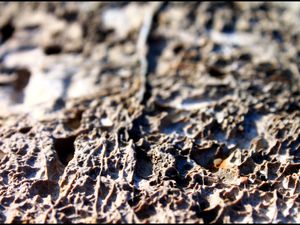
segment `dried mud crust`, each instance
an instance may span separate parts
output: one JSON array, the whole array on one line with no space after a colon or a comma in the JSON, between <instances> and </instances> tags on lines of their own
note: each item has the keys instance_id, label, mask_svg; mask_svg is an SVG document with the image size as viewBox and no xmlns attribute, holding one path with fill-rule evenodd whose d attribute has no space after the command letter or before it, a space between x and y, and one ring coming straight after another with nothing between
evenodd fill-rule
<instances>
[{"instance_id":1,"label":"dried mud crust","mask_svg":"<svg viewBox=\"0 0 300 225\"><path fill-rule=\"evenodd\" d=\"M299 57L300 53L299 24L299 4L263 3L207 3L65 3L0 3L0 10L0 181L0 221L8 223L16 222L75 223L160 222L179 223L190 222L203 223L300 222L299 181L300 157L300 92Z\"/></svg>"}]
</instances>

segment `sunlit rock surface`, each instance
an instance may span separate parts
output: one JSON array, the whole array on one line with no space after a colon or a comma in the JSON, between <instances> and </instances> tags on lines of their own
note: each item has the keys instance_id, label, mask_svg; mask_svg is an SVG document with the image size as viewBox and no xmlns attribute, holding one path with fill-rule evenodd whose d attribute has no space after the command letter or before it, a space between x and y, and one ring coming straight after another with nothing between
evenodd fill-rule
<instances>
[{"instance_id":1,"label":"sunlit rock surface","mask_svg":"<svg viewBox=\"0 0 300 225\"><path fill-rule=\"evenodd\" d=\"M260 223L300 223L299 179L300 159L300 48L299 3L85 3L0 3L0 222L71 223L149 222L178 223Z\"/></svg>"}]
</instances>

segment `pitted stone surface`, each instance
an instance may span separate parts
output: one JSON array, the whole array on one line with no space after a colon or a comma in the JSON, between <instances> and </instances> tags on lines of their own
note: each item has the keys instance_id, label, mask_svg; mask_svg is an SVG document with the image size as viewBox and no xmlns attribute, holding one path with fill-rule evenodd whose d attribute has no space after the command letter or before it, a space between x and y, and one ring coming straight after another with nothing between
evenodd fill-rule
<instances>
[{"instance_id":1,"label":"pitted stone surface","mask_svg":"<svg viewBox=\"0 0 300 225\"><path fill-rule=\"evenodd\" d=\"M300 180L300 73L299 4L287 3L203 3L0 3L0 221L7 223L19 222L52 223L132 223L162 222L167 223L260 223L300 223Z\"/></svg>"}]
</instances>

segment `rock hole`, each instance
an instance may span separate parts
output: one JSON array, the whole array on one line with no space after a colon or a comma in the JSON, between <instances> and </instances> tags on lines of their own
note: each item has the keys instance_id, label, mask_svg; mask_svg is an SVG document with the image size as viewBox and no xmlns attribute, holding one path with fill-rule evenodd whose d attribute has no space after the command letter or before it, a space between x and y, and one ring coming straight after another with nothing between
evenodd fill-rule
<instances>
[{"instance_id":1,"label":"rock hole","mask_svg":"<svg viewBox=\"0 0 300 225\"><path fill-rule=\"evenodd\" d=\"M13 101L16 103L22 103L23 101L24 95L23 91L28 84L31 76L31 72L26 68L19 68L15 70L16 76L16 78L13 83L14 93L12 96Z\"/></svg>"},{"instance_id":2,"label":"rock hole","mask_svg":"<svg viewBox=\"0 0 300 225\"><path fill-rule=\"evenodd\" d=\"M132 207L138 206L137 205L140 201L141 200L140 193L134 193L134 194L133 198L132 198L128 200L128 204ZM137 192L135 189L134 192Z\"/></svg>"},{"instance_id":3,"label":"rock hole","mask_svg":"<svg viewBox=\"0 0 300 225\"><path fill-rule=\"evenodd\" d=\"M251 61L252 59L252 58L251 54L245 53L244 53L239 56L239 60L246 61Z\"/></svg>"},{"instance_id":4,"label":"rock hole","mask_svg":"<svg viewBox=\"0 0 300 225\"><path fill-rule=\"evenodd\" d=\"M148 203L144 202L143 202L135 212L137 216L140 220L146 219L153 215L155 215L156 211L153 205L149 205Z\"/></svg>"},{"instance_id":5,"label":"rock hole","mask_svg":"<svg viewBox=\"0 0 300 225\"><path fill-rule=\"evenodd\" d=\"M137 149L137 162L135 170L136 175L141 178L146 179L148 179L152 174L153 166L151 160L147 154L142 150Z\"/></svg>"},{"instance_id":6,"label":"rock hole","mask_svg":"<svg viewBox=\"0 0 300 225\"><path fill-rule=\"evenodd\" d=\"M210 67L208 70L208 71L210 75L211 76L217 78L223 78L225 75L219 68L215 67Z\"/></svg>"},{"instance_id":7,"label":"rock hole","mask_svg":"<svg viewBox=\"0 0 300 225\"><path fill-rule=\"evenodd\" d=\"M2 197L1 202L0 200L1 205L5 206L6 207L10 206L13 202L15 198L14 196L9 196L7 197Z\"/></svg>"},{"instance_id":8,"label":"rock hole","mask_svg":"<svg viewBox=\"0 0 300 225\"><path fill-rule=\"evenodd\" d=\"M1 43L7 42L6 41L10 38L11 38L15 30L14 26L13 26L12 22L10 22L6 23L3 27L0 28L1 39Z\"/></svg>"},{"instance_id":9,"label":"rock hole","mask_svg":"<svg viewBox=\"0 0 300 225\"><path fill-rule=\"evenodd\" d=\"M157 181L155 180L153 180L149 182L150 187L151 186L153 186L157 185Z\"/></svg>"},{"instance_id":10,"label":"rock hole","mask_svg":"<svg viewBox=\"0 0 300 225\"><path fill-rule=\"evenodd\" d=\"M76 136L71 136L69 137L63 138L59 138L55 139L54 146L55 149L57 153L58 157L62 164L67 165L69 161L73 158L75 150L74 143Z\"/></svg>"},{"instance_id":11,"label":"rock hole","mask_svg":"<svg viewBox=\"0 0 300 225\"><path fill-rule=\"evenodd\" d=\"M216 207L209 210L203 210L205 211L199 210L197 210L196 213L198 217L203 218L203 220L205 224L212 223L216 218L220 209L221 209L221 206L217 205Z\"/></svg>"},{"instance_id":12,"label":"rock hole","mask_svg":"<svg viewBox=\"0 0 300 225\"><path fill-rule=\"evenodd\" d=\"M47 55L52 55L61 53L62 49L62 47L61 46L57 44L53 44L53 45L46 46L44 50L44 53Z\"/></svg>"},{"instance_id":13,"label":"rock hole","mask_svg":"<svg viewBox=\"0 0 300 225\"><path fill-rule=\"evenodd\" d=\"M15 90L20 91L22 91L27 85L29 81L31 74L31 73L28 69L24 68L19 68L19 70L18 68L16 72L17 74L17 78L14 85L15 89Z\"/></svg>"},{"instance_id":14,"label":"rock hole","mask_svg":"<svg viewBox=\"0 0 300 225\"><path fill-rule=\"evenodd\" d=\"M46 180L39 180L35 182L34 182L30 188L29 193L30 191L31 196L39 195L40 196L43 198L46 198L49 194L51 197L55 197L55 191L56 193L59 189L59 187L57 183L52 181Z\"/></svg>"},{"instance_id":15,"label":"rock hole","mask_svg":"<svg viewBox=\"0 0 300 225\"><path fill-rule=\"evenodd\" d=\"M97 180L96 179L100 172L100 168L96 167L92 169L91 169L88 174L93 180Z\"/></svg>"},{"instance_id":16,"label":"rock hole","mask_svg":"<svg viewBox=\"0 0 300 225\"><path fill-rule=\"evenodd\" d=\"M234 24L232 23L228 23L224 24L224 25L222 29L222 32L230 34L234 33L235 29Z\"/></svg>"},{"instance_id":17,"label":"rock hole","mask_svg":"<svg viewBox=\"0 0 300 225\"><path fill-rule=\"evenodd\" d=\"M40 28L40 25L36 24L31 24L33 25L26 25L24 28L24 30L28 31L32 31L36 30Z\"/></svg>"},{"instance_id":18,"label":"rock hole","mask_svg":"<svg viewBox=\"0 0 300 225\"><path fill-rule=\"evenodd\" d=\"M182 156L177 156L176 159L176 168L180 174L181 175L185 175L188 170L192 169L193 166L191 165L187 162L187 158Z\"/></svg>"},{"instance_id":19,"label":"rock hole","mask_svg":"<svg viewBox=\"0 0 300 225\"><path fill-rule=\"evenodd\" d=\"M79 128L81 124L81 122L83 111L77 111L74 116L75 117L73 117L69 119L68 118L67 125L67 126L73 130L75 130Z\"/></svg>"},{"instance_id":20,"label":"rock hole","mask_svg":"<svg viewBox=\"0 0 300 225\"><path fill-rule=\"evenodd\" d=\"M69 10L63 13L65 14L62 15L63 19L64 19L68 22L70 23L76 21L76 20L78 17L78 11L74 10Z\"/></svg>"},{"instance_id":21,"label":"rock hole","mask_svg":"<svg viewBox=\"0 0 300 225\"><path fill-rule=\"evenodd\" d=\"M20 134L21 133L24 134L28 133L31 129L33 127L26 126L19 129Z\"/></svg>"},{"instance_id":22,"label":"rock hole","mask_svg":"<svg viewBox=\"0 0 300 225\"><path fill-rule=\"evenodd\" d=\"M173 51L175 54L179 54L184 48L184 46L182 45L177 45L173 50Z\"/></svg>"}]
</instances>

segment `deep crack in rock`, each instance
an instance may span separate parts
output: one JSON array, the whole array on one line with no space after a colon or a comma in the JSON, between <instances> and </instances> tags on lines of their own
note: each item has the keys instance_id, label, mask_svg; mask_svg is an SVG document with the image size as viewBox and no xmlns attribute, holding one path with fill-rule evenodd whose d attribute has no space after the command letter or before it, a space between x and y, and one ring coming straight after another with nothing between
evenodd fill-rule
<instances>
[{"instance_id":1,"label":"deep crack in rock","mask_svg":"<svg viewBox=\"0 0 300 225\"><path fill-rule=\"evenodd\" d=\"M244 3L240 2L162 3L68 3L0 3L0 222L11 223L235 223L299 223L300 120L299 63L299 3Z\"/></svg>"}]
</instances>

